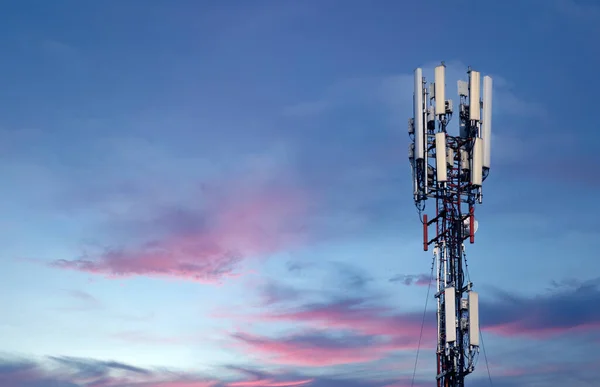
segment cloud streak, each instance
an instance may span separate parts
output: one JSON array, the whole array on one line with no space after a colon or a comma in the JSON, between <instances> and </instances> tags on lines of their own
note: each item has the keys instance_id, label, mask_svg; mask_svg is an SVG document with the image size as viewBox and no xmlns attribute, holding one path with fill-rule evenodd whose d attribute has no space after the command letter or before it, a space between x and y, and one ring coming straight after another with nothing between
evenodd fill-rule
<instances>
[{"instance_id":1,"label":"cloud streak","mask_svg":"<svg viewBox=\"0 0 600 387\"><path fill-rule=\"evenodd\" d=\"M398 372L408 374L412 371L410 365L404 369L394 368L394 376L369 377L367 370L334 376L318 375L311 375L307 373L283 371L257 371L248 368L232 366L224 366L223 371L233 371L234 375L223 377L186 372L162 368L141 368L121 362L67 357L50 357L40 361L22 359L0 359L0 385L14 387L201 387L294 387L301 386L324 387L422 387L430 385L435 381L432 375L417 377L412 384L410 376L398 376ZM495 371L493 375L494 385L513 387L525 385L549 385L558 383L573 386L582 386L594 385L597 363L594 359L581 362L544 363L531 367L492 367ZM487 378L474 375L469 378L469 384L476 387L489 385Z\"/></svg>"},{"instance_id":2,"label":"cloud streak","mask_svg":"<svg viewBox=\"0 0 600 387\"><path fill-rule=\"evenodd\" d=\"M52 267L89 273L111 278L142 276L188 280L203 283L218 283L221 279L237 276L236 270L244 259L262 257L300 244L304 234L302 223L306 216L306 204L304 193L298 190L270 186L259 189L246 187L229 186L226 191L206 194L202 199L203 205L201 209L168 209L153 217L150 226L157 230L163 230L162 235L136 246L124 248L108 248L97 254L85 254L75 260L59 259L48 263ZM139 227L147 228L147 224Z\"/></svg>"},{"instance_id":3,"label":"cloud streak","mask_svg":"<svg viewBox=\"0 0 600 387\"><path fill-rule=\"evenodd\" d=\"M367 305L367 300L355 298L334 301L329 303L311 304L299 308L280 311L267 311L251 318L264 322L285 322L304 325L314 329L339 330L337 331L392 339L394 344L394 349L414 349L418 343L422 321L422 312L406 313L398 313L389 307ZM435 322L428 318L424 326L424 337L434 338L432 334L435 330ZM431 346L431 340L425 340L422 345Z\"/></svg>"},{"instance_id":4,"label":"cloud streak","mask_svg":"<svg viewBox=\"0 0 600 387\"><path fill-rule=\"evenodd\" d=\"M554 291L532 297L527 297L504 293L499 293L495 301L483 302L481 306L482 325L486 330L502 336L526 336L532 338L543 339L565 333L587 332L600 330L600 311L591 306L600 304L600 280L596 279L579 283L564 283Z\"/></svg>"},{"instance_id":5,"label":"cloud streak","mask_svg":"<svg viewBox=\"0 0 600 387\"><path fill-rule=\"evenodd\" d=\"M421 348L434 348L436 333L435 312L428 310L423 324L423 311L399 311L395 308L370 302L374 297L334 299L328 302L306 304L295 307L286 306L283 299L257 314L233 317L247 321L278 324L284 323L318 332L325 330L326 334L306 334L275 338L270 338L247 333L235 335L235 340L244 344L242 348L248 354L259 354L262 361L307 366L329 363L333 364L366 362L385 357L394 351L415 350L423 327ZM482 330L497 337L539 340L564 334L586 334L600 332L600 312L589 306L600 303L600 279L583 282L565 282L551 291L540 295L528 297L499 292L490 297L482 298L480 306ZM300 293L292 288L285 289L295 296L286 300L296 304ZM347 356L346 350L353 348L352 353L361 355ZM409 277L408 282L412 284L415 278Z\"/></svg>"},{"instance_id":6,"label":"cloud streak","mask_svg":"<svg viewBox=\"0 0 600 387\"><path fill-rule=\"evenodd\" d=\"M276 339L245 333L240 333L233 335L243 351L249 355L257 355L262 361L275 364L311 367L319 367L369 362L383 358L395 350L405 349L392 341L368 335L355 335L347 334L335 336L319 332L300 334Z\"/></svg>"},{"instance_id":7,"label":"cloud streak","mask_svg":"<svg viewBox=\"0 0 600 387\"><path fill-rule=\"evenodd\" d=\"M65 292L74 302L75 300L75 305L57 308L58 310L65 311L70 311L74 312L81 311L88 311L95 310L103 308L103 304L95 297L88 293L84 291L78 290L65 290Z\"/></svg>"},{"instance_id":8,"label":"cloud streak","mask_svg":"<svg viewBox=\"0 0 600 387\"><path fill-rule=\"evenodd\" d=\"M409 275L403 274L399 274L390 278L388 282L400 283L407 286L415 285L418 286L428 286L431 282L431 276L427 274Z\"/></svg>"},{"instance_id":9,"label":"cloud streak","mask_svg":"<svg viewBox=\"0 0 600 387\"><path fill-rule=\"evenodd\" d=\"M50 357L43 361L38 362L30 360L0 360L0 382L3 386L20 387L44 387L48 386L65 387L208 387L213 386L226 387L258 386L275 387L292 387L311 384L312 378L298 378L267 374L259 378L227 380L209 376L163 369L144 369L120 362L66 357Z\"/></svg>"},{"instance_id":10,"label":"cloud streak","mask_svg":"<svg viewBox=\"0 0 600 387\"><path fill-rule=\"evenodd\" d=\"M51 357L44 361L22 360L0 360L0 382L3 386L18 387L184 387L295 387L302 386L325 387L340 387L344 386L361 387L382 387L392 385L399 387L410 386L409 380L396 378L373 379L357 376L350 378L342 376L333 377L313 376L296 372L279 372L256 371L247 368L232 366L223 366L225 370L234 371L236 375L224 378L213 375L203 375L160 368L144 369L118 362L75 358ZM413 386L418 387L427 385L418 378Z\"/></svg>"}]
</instances>

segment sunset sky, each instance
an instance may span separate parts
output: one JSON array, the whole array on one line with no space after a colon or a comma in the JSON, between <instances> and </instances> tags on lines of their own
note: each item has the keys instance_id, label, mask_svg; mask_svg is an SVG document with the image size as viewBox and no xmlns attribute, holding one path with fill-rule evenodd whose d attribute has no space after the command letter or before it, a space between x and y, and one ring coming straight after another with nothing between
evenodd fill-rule
<instances>
[{"instance_id":1,"label":"sunset sky","mask_svg":"<svg viewBox=\"0 0 600 387\"><path fill-rule=\"evenodd\" d=\"M0 18L0 309L0 386L13 387L410 387L427 293L432 254L422 250L421 227L413 201L408 157L407 119L412 116L413 69L421 66L428 80L441 60L447 64L447 85L452 94L469 65L494 79L494 116L491 172L484 188L484 202L477 210L479 225L475 245L466 245L470 276L480 294L482 333L494 387L597 386L600 366L600 267L597 244L600 239L599 127L600 5L596 0L423 0L121 0L23 0L3 2ZM435 385L435 301L431 289L414 387ZM491 385L483 353L467 385L481 387Z\"/></svg>"}]
</instances>

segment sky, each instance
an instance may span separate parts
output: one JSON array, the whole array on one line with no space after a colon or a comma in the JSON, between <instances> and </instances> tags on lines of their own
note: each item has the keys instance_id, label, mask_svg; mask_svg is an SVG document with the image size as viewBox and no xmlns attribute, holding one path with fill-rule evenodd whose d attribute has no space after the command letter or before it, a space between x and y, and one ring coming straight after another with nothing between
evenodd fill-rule
<instances>
[{"instance_id":1,"label":"sky","mask_svg":"<svg viewBox=\"0 0 600 387\"><path fill-rule=\"evenodd\" d=\"M597 385L600 365L600 267L596 242L600 237L597 167L600 163L598 121L600 6L595 0L418 1L292 0L130 0L124 1L22 0L4 3L0 18L0 215L0 385L10 387L383 387L432 386L435 381L435 314L432 288L428 294L432 255L421 248L422 230L413 202L408 155L407 119L412 116L413 70L421 66L429 79L440 61L446 62L449 93L470 66L494 78L494 114L491 173L484 187L484 203L476 209L479 225L475 244L466 246L469 274L480 295L482 333L487 361L482 352L468 385L497 387L566 385L577 387Z\"/></svg>"}]
</instances>

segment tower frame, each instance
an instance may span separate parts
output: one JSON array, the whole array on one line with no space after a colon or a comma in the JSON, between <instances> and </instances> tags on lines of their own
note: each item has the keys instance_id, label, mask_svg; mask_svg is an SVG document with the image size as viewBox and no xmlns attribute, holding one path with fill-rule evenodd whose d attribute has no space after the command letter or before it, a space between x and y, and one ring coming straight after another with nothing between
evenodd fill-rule
<instances>
[{"instance_id":1,"label":"tower frame","mask_svg":"<svg viewBox=\"0 0 600 387\"><path fill-rule=\"evenodd\" d=\"M437 387L463 387L466 376L474 371L479 351L479 323L478 294L473 291L473 284L465 279L465 240L473 244L477 225L474 214L476 205L482 203L482 184L489 174L491 129L491 78L486 76L484 80L484 102L480 100L480 73L468 68L469 82L459 81L459 135L448 135L448 126L453 114L452 100L445 100L445 67L443 63L435 68L435 82L428 88L421 69L415 69L414 117L409 120L409 135L413 141L409 148L409 155L413 179L413 195L423 226L423 247L425 251L432 245L436 268L437 332L436 363L437 367ZM425 210L427 200L435 202L435 214L430 220ZM435 233L429 237L430 228Z\"/></svg>"}]
</instances>

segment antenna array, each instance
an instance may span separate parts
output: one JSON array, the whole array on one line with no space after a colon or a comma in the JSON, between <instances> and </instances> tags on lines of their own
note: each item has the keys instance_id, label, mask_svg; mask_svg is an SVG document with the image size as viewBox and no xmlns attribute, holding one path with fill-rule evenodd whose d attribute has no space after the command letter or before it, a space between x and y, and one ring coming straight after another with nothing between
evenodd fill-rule
<instances>
[{"instance_id":1,"label":"antenna array","mask_svg":"<svg viewBox=\"0 0 600 387\"><path fill-rule=\"evenodd\" d=\"M464 241L468 239L472 244L478 225L474 215L476 204L482 203L482 185L490 171L490 155L492 100L492 78L488 76L483 77L483 90L481 90L481 73L468 68L468 81L458 80L459 108L459 136L449 136L447 129L453 114L453 102L446 99L445 68L444 62L435 68L434 81L428 87L420 67L414 71L414 116L409 121L408 129L412 142L409 146L409 158L412 170L413 196L423 224L423 247L426 252L431 244L436 263L437 301L437 387L463 387L465 376L473 372L479 350L479 317L478 294L472 290L473 284L464 278ZM424 212L427 200L435 201L435 215L430 220ZM429 231L433 227L433 235L430 240Z\"/></svg>"}]
</instances>

